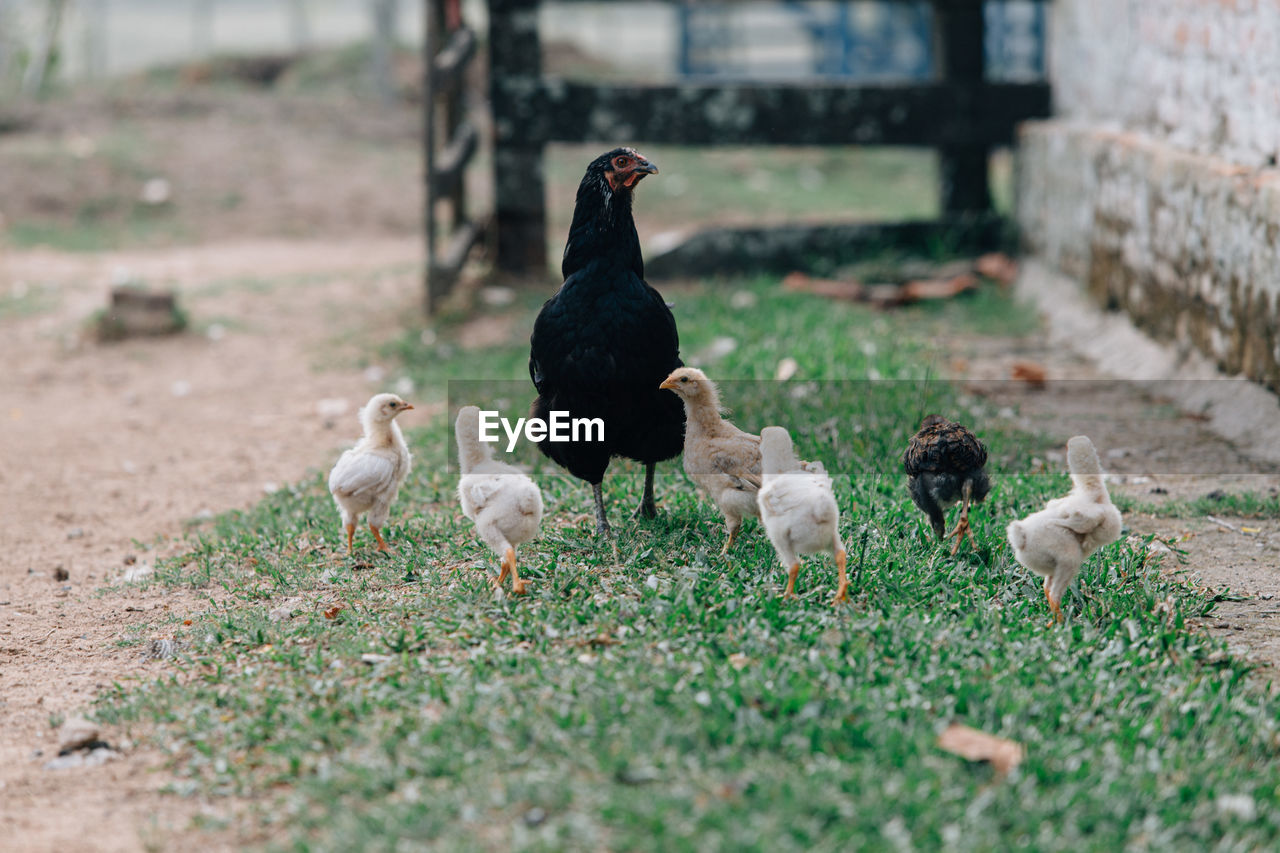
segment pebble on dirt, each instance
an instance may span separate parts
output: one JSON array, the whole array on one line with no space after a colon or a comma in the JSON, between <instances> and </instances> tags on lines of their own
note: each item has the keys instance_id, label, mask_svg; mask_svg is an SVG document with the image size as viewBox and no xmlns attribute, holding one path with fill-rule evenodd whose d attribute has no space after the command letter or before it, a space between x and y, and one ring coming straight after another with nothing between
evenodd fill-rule
<instances>
[{"instance_id":1,"label":"pebble on dirt","mask_svg":"<svg viewBox=\"0 0 1280 853\"><path fill-rule=\"evenodd\" d=\"M54 570L53 576L55 581L65 581L69 579L69 571L61 564L57 564Z\"/></svg>"},{"instance_id":2,"label":"pebble on dirt","mask_svg":"<svg viewBox=\"0 0 1280 853\"><path fill-rule=\"evenodd\" d=\"M72 717L65 720L59 729L59 741L58 746L60 755L66 754L99 741L99 728L96 724L82 717Z\"/></svg>"}]
</instances>

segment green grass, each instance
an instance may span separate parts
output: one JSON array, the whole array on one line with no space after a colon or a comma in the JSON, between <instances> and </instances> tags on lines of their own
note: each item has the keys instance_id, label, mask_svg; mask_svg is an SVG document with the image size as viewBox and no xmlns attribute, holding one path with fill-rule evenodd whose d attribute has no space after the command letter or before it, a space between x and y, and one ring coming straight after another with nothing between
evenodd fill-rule
<instances>
[{"instance_id":1,"label":"green grass","mask_svg":"<svg viewBox=\"0 0 1280 853\"><path fill-rule=\"evenodd\" d=\"M635 215L643 240L670 230L700 230L713 225L757 226L784 223L867 222L933 219L939 214L938 164L935 151L900 147L699 147L644 145L638 148L661 168L659 175L646 179L636 194ZM586 164L608 148L598 145L559 145L547 147L546 168L549 226L549 258L558 259L571 218L576 190ZM1001 154L992 159L992 188L999 212L1011 213L1012 169L1010 157Z\"/></svg>"},{"instance_id":2,"label":"green grass","mask_svg":"<svg viewBox=\"0 0 1280 853\"><path fill-rule=\"evenodd\" d=\"M618 462L605 479L620 559L592 533L589 490L545 463L534 470L548 504L542 535L520 554L533 591L522 600L494 596L480 570L493 562L457 508L447 417L409 431L417 462L394 510L392 557L342 558L341 530L320 474L205 526L184 556L160 564L157 582L208 590L207 610L172 616L182 658L152 683L121 685L98 704L97 714L169 750L183 790L250 797L261 832L301 850L812 850L912 847L970 849L1264 849L1280 842L1280 708L1221 644L1187 627L1213 603L1144 561L1145 549L1116 542L1088 561L1064 627L1050 628L1039 581L1012 563L1003 524L1065 489L1065 476L1029 474L1026 461L1044 445L1039 438L984 427L996 488L973 518L979 547L950 558L909 502L895 456L926 406L987 424L987 409L960 409L953 388L926 381L941 333L982 329L993 311L1017 312L989 298L885 315L788 293L764 279L669 291L690 354L724 335L739 346L708 369L725 381L725 400L745 427L785 422L805 457L822 459L834 476L851 563L852 604L832 610L834 572L828 560L808 561L792 603L779 598L782 573L759 526L749 522L732 554L720 558L721 521L671 463L660 467L660 518L642 523L625 517L640 496L639 466ZM429 400L443 400L447 380L520 380L527 344L464 353L447 330L430 342L411 332L390 350ZM1005 779L935 748L936 735L953 720L1026 744L1027 761ZM525 293L515 308L522 340L539 296ZM1218 806L1220 796L1252 796L1252 818ZM767 381L783 356L801 365L790 384Z\"/></svg>"},{"instance_id":3,"label":"green grass","mask_svg":"<svg viewBox=\"0 0 1280 853\"><path fill-rule=\"evenodd\" d=\"M0 290L0 321L13 317L28 316L50 310L58 303L60 296L55 287L39 284L32 285L25 282L14 282L8 286L7 290Z\"/></svg>"},{"instance_id":4,"label":"green grass","mask_svg":"<svg viewBox=\"0 0 1280 853\"><path fill-rule=\"evenodd\" d=\"M1280 519L1280 495L1251 492L1227 493L1218 492L1188 500L1173 500L1157 503L1136 500L1128 496L1117 497L1115 501L1122 510L1128 512L1138 512L1159 517L1185 518L1191 516L1213 515L1255 519Z\"/></svg>"}]
</instances>

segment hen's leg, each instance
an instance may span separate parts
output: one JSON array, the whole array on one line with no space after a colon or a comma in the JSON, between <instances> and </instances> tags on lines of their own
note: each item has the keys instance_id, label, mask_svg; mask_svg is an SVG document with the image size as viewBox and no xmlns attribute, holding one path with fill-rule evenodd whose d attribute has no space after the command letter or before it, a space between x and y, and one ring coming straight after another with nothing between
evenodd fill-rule
<instances>
[{"instance_id":1,"label":"hen's leg","mask_svg":"<svg viewBox=\"0 0 1280 853\"><path fill-rule=\"evenodd\" d=\"M611 528L608 522L605 509L601 483L592 484L595 507L597 530L597 535L603 536L607 536L611 535Z\"/></svg>"},{"instance_id":2,"label":"hen's leg","mask_svg":"<svg viewBox=\"0 0 1280 853\"><path fill-rule=\"evenodd\" d=\"M846 570L847 554L844 550L838 550L835 554L835 559L838 572L838 586L837 591L832 603L834 606L848 601L847 590L848 586L848 582Z\"/></svg>"},{"instance_id":3,"label":"hen's leg","mask_svg":"<svg viewBox=\"0 0 1280 853\"><path fill-rule=\"evenodd\" d=\"M350 523L345 525L346 534L347 536L348 554L350 555L353 551L353 543L355 528L355 523Z\"/></svg>"},{"instance_id":4,"label":"hen's leg","mask_svg":"<svg viewBox=\"0 0 1280 853\"><path fill-rule=\"evenodd\" d=\"M784 598L789 599L795 598L794 589L794 585L797 578L800 567L800 561L795 561L791 566L789 573L788 583L784 593Z\"/></svg>"},{"instance_id":5,"label":"hen's leg","mask_svg":"<svg viewBox=\"0 0 1280 853\"><path fill-rule=\"evenodd\" d=\"M655 518L657 514L654 496L654 482L656 463L651 462L646 464L645 480L642 500L635 513L635 517L650 518Z\"/></svg>"},{"instance_id":6,"label":"hen's leg","mask_svg":"<svg viewBox=\"0 0 1280 853\"><path fill-rule=\"evenodd\" d=\"M377 550L384 552L389 552L390 550L382 536L379 527L372 524L368 525L374 536L377 543Z\"/></svg>"}]
</instances>

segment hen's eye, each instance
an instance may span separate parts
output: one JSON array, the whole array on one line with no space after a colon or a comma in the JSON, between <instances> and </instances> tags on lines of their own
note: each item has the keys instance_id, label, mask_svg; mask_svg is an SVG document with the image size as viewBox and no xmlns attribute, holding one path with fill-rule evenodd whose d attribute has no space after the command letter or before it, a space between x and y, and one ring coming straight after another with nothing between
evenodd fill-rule
<instances>
[{"instance_id":1,"label":"hen's eye","mask_svg":"<svg viewBox=\"0 0 1280 853\"><path fill-rule=\"evenodd\" d=\"M620 157L615 160L615 166L620 169L626 167L629 161L624 157Z\"/></svg>"}]
</instances>

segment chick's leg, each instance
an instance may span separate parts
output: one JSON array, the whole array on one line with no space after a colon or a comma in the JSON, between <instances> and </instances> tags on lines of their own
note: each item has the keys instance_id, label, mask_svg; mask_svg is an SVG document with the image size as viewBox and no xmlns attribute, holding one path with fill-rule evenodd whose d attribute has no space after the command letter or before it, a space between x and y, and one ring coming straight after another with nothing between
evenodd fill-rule
<instances>
[{"instance_id":1,"label":"chick's leg","mask_svg":"<svg viewBox=\"0 0 1280 853\"><path fill-rule=\"evenodd\" d=\"M347 537L348 552L349 556L353 551L353 542L355 530L355 523L350 523L345 525L345 529Z\"/></svg>"},{"instance_id":2,"label":"chick's leg","mask_svg":"<svg viewBox=\"0 0 1280 853\"><path fill-rule=\"evenodd\" d=\"M783 597L786 599L792 599L796 597L794 593L794 585L797 578L800 567L799 561L795 561L790 567L788 581Z\"/></svg>"},{"instance_id":3,"label":"chick's leg","mask_svg":"<svg viewBox=\"0 0 1280 853\"><path fill-rule=\"evenodd\" d=\"M646 464L645 480L642 500L634 516L644 518L655 518L657 514L654 496L654 482L656 463L651 462Z\"/></svg>"},{"instance_id":4,"label":"chick's leg","mask_svg":"<svg viewBox=\"0 0 1280 853\"><path fill-rule=\"evenodd\" d=\"M938 539L944 539L946 527L945 516L930 492L928 475L910 479L908 484L910 493L915 503L928 517L932 530Z\"/></svg>"},{"instance_id":5,"label":"chick's leg","mask_svg":"<svg viewBox=\"0 0 1280 853\"><path fill-rule=\"evenodd\" d=\"M947 534L948 538L954 536L956 540L951 551L953 557L958 551L961 543L961 539L967 535L971 545L975 545L968 519L968 514L971 501L972 491L971 482L966 480L963 486L963 506L958 520L953 530Z\"/></svg>"},{"instance_id":6,"label":"chick's leg","mask_svg":"<svg viewBox=\"0 0 1280 853\"><path fill-rule=\"evenodd\" d=\"M611 529L607 519L605 509L601 483L594 483L592 485L595 508L597 528L597 535L603 536L607 536L611 535Z\"/></svg>"},{"instance_id":7,"label":"chick's leg","mask_svg":"<svg viewBox=\"0 0 1280 853\"><path fill-rule=\"evenodd\" d=\"M1052 614L1049 626L1051 627L1062 622L1064 618L1059 602L1055 600L1051 591L1052 576L1045 577L1044 589L1046 597L1048 603Z\"/></svg>"},{"instance_id":8,"label":"chick's leg","mask_svg":"<svg viewBox=\"0 0 1280 853\"><path fill-rule=\"evenodd\" d=\"M369 527L374 536L377 543L377 549L382 552L388 552L390 551L389 547L381 535L380 528L370 523Z\"/></svg>"},{"instance_id":9,"label":"chick's leg","mask_svg":"<svg viewBox=\"0 0 1280 853\"><path fill-rule=\"evenodd\" d=\"M721 552L721 556L726 555L734 543L742 523L742 519L731 516L726 516L726 524L727 538Z\"/></svg>"},{"instance_id":10,"label":"chick's leg","mask_svg":"<svg viewBox=\"0 0 1280 853\"><path fill-rule=\"evenodd\" d=\"M848 582L846 570L847 554L843 549L835 552L835 558L838 574L838 587L832 603L834 606L848 601L847 591L848 587Z\"/></svg>"},{"instance_id":11,"label":"chick's leg","mask_svg":"<svg viewBox=\"0 0 1280 853\"><path fill-rule=\"evenodd\" d=\"M507 549L502 562L502 572L504 576L509 572L512 576L512 595L523 595L526 591L526 583L520 579L518 572L515 549L512 547Z\"/></svg>"}]
</instances>

